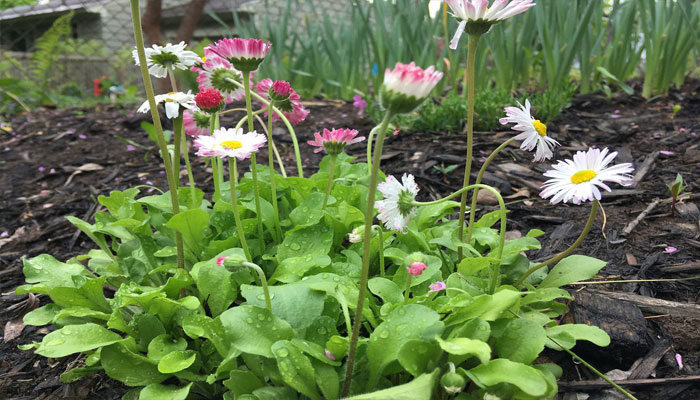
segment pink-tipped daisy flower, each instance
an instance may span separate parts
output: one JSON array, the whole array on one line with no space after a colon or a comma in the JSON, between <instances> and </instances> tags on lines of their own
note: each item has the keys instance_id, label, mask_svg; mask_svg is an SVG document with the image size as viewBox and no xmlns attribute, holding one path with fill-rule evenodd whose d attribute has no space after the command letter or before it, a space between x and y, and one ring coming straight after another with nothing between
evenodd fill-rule
<instances>
[{"instance_id":1,"label":"pink-tipped daisy flower","mask_svg":"<svg viewBox=\"0 0 700 400\"><path fill-rule=\"evenodd\" d=\"M230 62L237 69L243 71L253 71L257 69L259 65L264 59L272 44L259 39L225 38L220 40L213 45L207 47L207 49Z\"/></svg>"},{"instance_id":2,"label":"pink-tipped daisy flower","mask_svg":"<svg viewBox=\"0 0 700 400\"><path fill-rule=\"evenodd\" d=\"M416 277L422 274L425 269L427 269L427 265L422 262L414 262L410 264L410 265L406 267L408 272L411 276Z\"/></svg>"},{"instance_id":3,"label":"pink-tipped daisy flower","mask_svg":"<svg viewBox=\"0 0 700 400\"><path fill-rule=\"evenodd\" d=\"M413 110L421 104L428 96L443 76L441 72L435 70L433 65L424 70L412 62L408 64L397 63L394 70L386 69L380 95L381 104L384 108L395 113L407 113Z\"/></svg>"},{"instance_id":4,"label":"pink-tipped daisy flower","mask_svg":"<svg viewBox=\"0 0 700 400\"><path fill-rule=\"evenodd\" d=\"M213 54L207 56L207 61L201 64L200 68L194 68L198 74L196 80L200 90L211 88L218 90L225 98L226 103L230 103L235 100L238 101L244 98L244 92L243 88L228 80L233 80L240 83L242 82L242 73L233 67L233 65L226 60Z\"/></svg>"},{"instance_id":5,"label":"pink-tipped daisy flower","mask_svg":"<svg viewBox=\"0 0 700 400\"><path fill-rule=\"evenodd\" d=\"M489 7L489 0L445 0L451 10L454 17L461 20L449 46L453 50L457 48L460 37L465 31L469 34L473 34L480 35L485 33L489 30L491 25L524 12L531 7L535 6L532 0L495 0Z\"/></svg>"},{"instance_id":6,"label":"pink-tipped daisy flower","mask_svg":"<svg viewBox=\"0 0 700 400\"><path fill-rule=\"evenodd\" d=\"M165 108L167 118L172 119L179 117L181 109L183 110L188 109L193 110L197 109L194 99L195 96L189 90L187 93L179 92L172 92L155 96L156 105L163 103ZM145 113L151 110L149 101L146 101L139 107L138 112Z\"/></svg>"},{"instance_id":7,"label":"pink-tipped daisy flower","mask_svg":"<svg viewBox=\"0 0 700 400\"><path fill-rule=\"evenodd\" d=\"M384 197L384 200L376 201L374 205L379 213L378 217L384 224L387 229L391 229L399 231L404 231L411 219L417 212L417 208L412 204L419 190L418 186L415 182L413 175L407 174L403 174L401 183L393 176L388 176L384 182L380 183L377 187Z\"/></svg>"},{"instance_id":8,"label":"pink-tipped daisy flower","mask_svg":"<svg viewBox=\"0 0 700 400\"><path fill-rule=\"evenodd\" d=\"M324 150L331 156L336 156L344 150L345 146L365 140L364 136L357 137L359 131L351 129L336 129L330 130L323 128L323 134L319 134L319 132L315 132L314 135L315 140L306 141L309 145L317 147L314 151L314 154Z\"/></svg>"},{"instance_id":9,"label":"pink-tipped daisy flower","mask_svg":"<svg viewBox=\"0 0 700 400\"><path fill-rule=\"evenodd\" d=\"M551 203L556 204L562 201L576 204L601 199L601 193L599 188L608 191L612 191L604 182L613 182L625 186L631 184L632 180L630 175L633 171L633 166L629 163L607 166L616 158L617 152L608 153L608 148L602 149L591 148L587 151L579 151L574 155L573 160L569 159L559 162L543 175L551 178L544 183L540 196L546 199L551 197Z\"/></svg>"},{"instance_id":10,"label":"pink-tipped daisy flower","mask_svg":"<svg viewBox=\"0 0 700 400\"><path fill-rule=\"evenodd\" d=\"M183 118L184 131L188 135L196 137L202 135L209 135L210 131L210 116L202 111L196 110L190 110L188 109L184 111Z\"/></svg>"},{"instance_id":11,"label":"pink-tipped daisy flower","mask_svg":"<svg viewBox=\"0 0 700 400\"><path fill-rule=\"evenodd\" d=\"M300 97L294 89L290 87L289 90L289 96L288 103L285 102L275 103L275 106L279 108L290 123L295 125L305 120L309 113L300 103ZM255 91L262 97L268 97L270 89L272 88L274 83L271 79L267 78L258 82L255 86ZM279 116L275 113L273 113L273 121L279 120Z\"/></svg>"},{"instance_id":12,"label":"pink-tipped daisy flower","mask_svg":"<svg viewBox=\"0 0 700 400\"><path fill-rule=\"evenodd\" d=\"M239 160L243 160L250 157L252 153L258 151L259 148L265 145L266 141L265 135L259 134L256 131L245 133L241 127L237 130L232 128L228 129L223 128L215 130L211 136L205 135L198 136L195 140L194 143L198 150L196 154L200 156L227 158L228 157L234 157Z\"/></svg>"},{"instance_id":13,"label":"pink-tipped daisy flower","mask_svg":"<svg viewBox=\"0 0 700 400\"><path fill-rule=\"evenodd\" d=\"M547 136L547 126L539 120L534 119L531 114L531 106L529 100L526 100L524 106L518 102L519 107L505 107L506 117L499 119L499 122L504 125L510 123L516 123L511 129L522 132L514 138L522 141L520 148L527 151L531 151L535 149L534 161L539 162L552 158L553 155L552 148L559 145L557 141Z\"/></svg>"},{"instance_id":14,"label":"pink-tipped daisy flower","mask_svg":"<svg viewBox=\"0 0 700 400\"><path fill-rule=\"evenodd\" d=\"M217 266L224 266L224 265L226 258L225 256L222 256L217 258L216 263Z\"/></svg>"}]
</instances>

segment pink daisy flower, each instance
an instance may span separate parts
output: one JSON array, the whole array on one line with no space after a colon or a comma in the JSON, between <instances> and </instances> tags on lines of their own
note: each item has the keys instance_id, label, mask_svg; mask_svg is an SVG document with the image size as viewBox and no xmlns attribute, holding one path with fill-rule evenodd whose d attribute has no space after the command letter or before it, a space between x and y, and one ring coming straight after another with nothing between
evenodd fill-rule
<instances>
[{"instance_id":1,"label":"pink daisy flower","mask_svg":"<svg viewBox=\"0 0 700 400\"><path fill-rule=\"evenodd\" d=\"M444 282L440 281L437 281L429 285L429 292L437 292L446 289L446 285Z\"/></svg>"},{"instance_id":2,"label":"pink daisy flower","mask_svg":"<svg viewBox=\"0 0 700 400\"><path fill-rule=\"evenodd\" d=\"M210 117L203 112L196 110L193 111L188 109L184 111L183 118L183 122L185 133L188 135L196 137L202 135L209 135L210 131Z\"/></svg>"},{"instance_id":3,"label":"pink daisy flower","mask_svg":"<svg viewBox=\"0 0 700 400\"><path fill-rule=\"evenodd\" d=\"M241 82L242 80L242 73L233 67L233 65L226 60L213 54L207 54L206 58L206 62L202 63L200 67L192 67L191 71L199 73L196 79L200 90L211 88L218 90L224 96L226 103L230 103L235 100L238 101L244 98L244 89L226 80L226 77Z\"/></svg>"},{"instance_id":4,"label":"pink daisy flower","mask_svg":"<svg viewBox=\"0 0 700 400\"><path fill-rule=\"evenodd\" d=\"M421 275L424 270L427 269L427 265L421 262L414 262L407 266L407 270L410 275L414 277Z\"/></svg>"},{"instance_id":5,"label":"pink daisy flower","mask_svg":"<svg viewBox=\"0 0 700 400\"><path fill-rule=\"evenodd\" d=\"M220 40L216 44L207 47L207 49L228 61L241 71L254 71L264 59L272 44L259 39L225 38Z\"/></svg>"},{"instance_id":6,"label":"pink daisy flower","mask_svg":"<svg viewBox=\"0 0 700 400\"><path fill-rule=\"evenodd\" d=\"M345 146L363 141L365 137L357 137L358 131L351 129L334 129L330 131L324 128L322 136L318 131L314 133L315 140L306 141L309 145L317 147L314 151L314 154L324 150L331 156L336 156L342 152Z\"/></svg>"},{"instance_id":7,"label":"pink daisy flower","mask_svg":"<svg viewBox=\"0 0 700 400\"><path fill-rule=\"evenodd\" d=\"M413 63L408 64L397 63L393 71L387 68L385 72L384 79L381 89L381 102L383 107L396 113L406 113L412 111L426 99L437 84L441 79L443 75L432 66L424 70Z\"/></svg>"},{"instance_id":8,"label":"pink daisy flower","mask_svg":"<svg viewBox=\"0 0 700 400\"><path fill-rule=\"evenodd\" d=\"M257 152L259 148L265 145L267 136L253 132L244 133L242 128L236 129L227 129L223 128L215 130L211 136L207 135L200 135L195 139L194 144L198 148L197 155L210 157L211 156L223 158L232 157L242 160L249 158L253 152Z\"/></svg>"}]
</instances>

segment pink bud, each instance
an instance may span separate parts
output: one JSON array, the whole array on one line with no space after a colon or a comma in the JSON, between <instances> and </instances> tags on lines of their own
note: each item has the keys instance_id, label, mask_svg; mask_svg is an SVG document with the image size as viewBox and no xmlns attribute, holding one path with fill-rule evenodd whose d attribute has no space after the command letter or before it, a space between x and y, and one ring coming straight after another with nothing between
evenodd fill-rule
<instances>
[{"instance_id":1,"label":"pink bud","mask_svg":"<svg viewBox=\"0 0 700 400\"><path fill-rule=\"evenodd\" d=\"M278 95L284 97L289 95L291 87L290 88L290 83L285 81L278 81L280 80L273 82L272 88Z\"/></svg>"},{"instance_id":2,"label":"pink bud","mask_svg":"<svg viewBox=\"0 0 700 400\"><path fill-rule=\"evenodd\" d=\"M326 358L332 361L336 361L336 359L334 355L327 349L325 349L324 353Z\"/></svg>"},{"instance_id":3,"label":"pink bud","mask_svg":"<svg viewBox=\"0 0 700 400\"><path fill-rule=\"evenodd\" d=\"M223 257L218 257L216 261L217 266L223 266L226 258L225 256L221 256Z\"/></svg>"},{"instance_id":4,"label":"pink bud","mask_svg":"<svg viewBox=\"0 0 700 400\"><path fill-rule=\"evenodd\" d=\"M413 276L416 277L422 274L423 270L425 270L427 267L424 263L420 262L412 262L407 268L408 273Z\"/></svg>"}]
</instances>

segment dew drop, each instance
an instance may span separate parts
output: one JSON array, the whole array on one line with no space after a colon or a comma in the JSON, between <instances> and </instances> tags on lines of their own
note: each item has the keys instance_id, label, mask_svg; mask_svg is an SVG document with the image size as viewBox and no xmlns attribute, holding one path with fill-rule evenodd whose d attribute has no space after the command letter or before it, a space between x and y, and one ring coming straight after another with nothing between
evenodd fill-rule
<instances>
[{"instance_id":1,"label":"dew drop","mask_svg":"<svg viewBox=\"0 0 700 400\"><path fill-rule=\"evenodd\" d=\"M390 336L388 331L386 330L382 331L379 335L379 337L383 339L387 339Z\"/></svg>"},{"instance_id":2,"label":"dew drop","mask_svg":"<svg viewBox=\"0 0 700 400\"><path fill-rule=\"evenodd\" d=\"M291 243L290 248L295 251L297 251L301 249L301 246L297 243Z\"/></svg>"},{"instance_id":3,"label":"dew drop","mask_svg":"<svg viewBox=\"0 0 700 400\"><path fill-rule=\"evenodd\" d=\"M65 343L65 341L61 339L56 339L49 341L47 344L47 346L55 346L60 345L64 343Z\"/></svg>"},{"instance_id":4,"label":"dew drop","mask_svg":"<svg viewBox=\"0 0 700 400\"><path fill-rule=\"evenodd\" d=\"M276 352L277 356L282 357L287 357L289 354L288 350L283 348L281 348ZM286 363L282 363L281 365L286 365Z\"/></svg>"},{"instance_id":5,"label":"dew drop","mask_svg":"<svg viewBox=\"0 0 700 400\"><path fill-rule=\"evenodd\" d=\"M253 323L253 319L251 318L247 318L246 321L248 324L252 324Z\"/></svg>"},{"instance_id":6,"label":"dew drop","mask_svg":"<svg viewBox=\"0 0 700 400\"><path fill-rule=\"evenodd\" d=\"M69 335L73 332L69 329L65 329L61 332L65 335Z\"/></svg>"},{"instance_id":7,"label":"dew drop","mask_svg":"<svg viewBox=\"0 0 700 400\"><path fill-rule=\"evenodd\" d=\"M398 310L398 314L402 316L406 314L405 308L404 310L403 308Z\"/></svg>"}]
</instances>

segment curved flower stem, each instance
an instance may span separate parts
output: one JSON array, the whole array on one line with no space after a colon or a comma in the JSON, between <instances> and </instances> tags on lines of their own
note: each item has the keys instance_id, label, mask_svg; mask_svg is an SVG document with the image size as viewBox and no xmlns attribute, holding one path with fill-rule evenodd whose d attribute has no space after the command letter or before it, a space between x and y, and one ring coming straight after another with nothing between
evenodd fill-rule
<instances>
[{"instance_id":1,"label":"curved flower stem","mask_svg":"<svg viewBox=\"0 0 700 400\"><path fill-rule=\"evenodd\" d=\"M475 183L480 184L488 166L493 160L499 152L515 141L515 138L510 138L503 143L494 150L485 161L480 169ZM467 228L467 232L466 236L465 243L470 243L473 231L473 226L475 218L475 212L477 205L478 195L479 189L478 187L474 189L472 196L470 209L469 222Z\"/></svg>"},{"instance_id":2,"label":"curved flower stem","mask_svg":"<svg viewBox=\"0 0 700 400\"><path fill-rule=\"evenodd\" d=\"M130 0L131 10L134 34L140 68L153 121L159 148L164 162L168 183L173 211L175 215L179 213L179 205L176 180L174 176L170 157L165 140L153 89L148 70L141 27L140 8L138 0ZM177 263L179 268L184 268L184 256L182 236L177 230L175 233L175 239L177 251Z\"/></svg>"},{"instance_id":3,"label":"curved flower stem","mask_svg":"<svg viewBox=\"0 0 700 400\"><path fill-rule=\"evenodd\" d=\"M236 188L237 180L237 164L235 158L228 158L229 166L229 178L232 206L238 236L245 255L248 262L252 262L252 258L246 241L238 209Z\"/></svg>"},{"instance_id":4,"label":"curved flower stem","mask_svg":"<svg viewBox=\"0 0 700 400\"><path fill-rule=\"evenodd\" d=\"M183 141L182 145L184 157L185 162L187 171L190 190L190 194L192 205L196 204L196 199L195 184L191 165L189 157L189 148L186 135L182 135L182 139Z\"/></svg>"},{"instance_id":5,"label":"curved flower stem","mask_svg":"<svg viewBox=\"0 0 700 400\"><path fill-rule=\"evenodd\" d=\"M256 264L251 262L243 262L242 265L246 267L250 268L256 271L258 275L261 282L261 285L263 289L266 307L268 311L272 312L271 307L271 298L269 292L268 284L263 270Z\"/></svg>"},{"instance_id":6,"label":"curved flower stem","mask_svg":"<svg viewBox=\"0 0 700 400\"><path fill-rule=\"evenodd\" d=\"M301 157L299 147L298 141L294 130L291 124L284 114L276 107L272 107L272 109L284 123L291 136L293 144L295 155L298 172L298 177L303 177L303 169ZM266 100L261 96L254 92L250 92L250 95L267 106L269 106L269 101ZM227 82L232 83L240 87L243 87L243 84L233 79L229 78L225 78Z\"/></svg>"},{"instance_id":7,"label":"curved flower stem","mask_svg":"<svg viewBox=\"0 0 700 400\"><path fill-rule=\"evenodd\" d=\"M589 217L583 230L577 239L569 248L549 259L534 266L524 273L523 276L513 285L517 288L533 273L538 270L547 266L548 265L559 261L573 252L583 241L592 227L597 213L597 209L599 205L599 200L593 200Z\"/></svg>"},{"instance_id":8,"label":"curved flower stem","mask_svg":"<svg viewBox=\"0 0 700 400\"><path fill-rule=\"evenodd\" d=\"M367 157L368 173L371 173L372 167L372 146L374 135L376 131L377 127L374 127L370 132L368 136L367 149Z\"/></svg>"},{"instance_id":9,"label":"curved flower stem","mask_svg":"<svg viewBox=\"0 0 700 400\"><path fill-rule=\"evenodd\" d=\"M269 173L271 196L271 201L273 208L273 218L275 226L275 235L274 235L276 243L281 242L283 234L281 228L279 220L279 212L276 187L273 154L274 143L272 137L272 124L273 120L272 115L268 112L268 127L266 132L268 140L268 159ZM274 106L274 101L270 101L270 107Z\"/></svg>"},{"instance_id":10,"label":"curved flower stem","mask_svg":"<svg viewBox=\"0 0 700 400\"><path fill-rule=\"evenodd\" d=\"M323 202L322 208L325 209L332 187L333 184L334 172L336 161L337 156L333 155L330 155L329 172L328 181Z\"/></svg>"},{"instance_id":11,"label":"curved flower stem","mask_svg":"<svg viewBox=\"0 0 700 400\"><path fill-rule=\"evenodd\" d=\"M243 111L243 112L247 112L246 108L231 108L233 109L229 109L220 112L221 115L229 113ZM262 109L254 112L253 113L254 116L262 113L266 111L263 109ZM247 113L243 118L245 119L243 120L247 119Z\"/></svg>"},{"instance_id":12,"label":"curved flower stem","mask_svg":"<svg viewBox=\"0 0 700 400\"><path fill-rule=\"evenodd\" d=\"M551 336L547 334L547 338L553 342L566 352L573 358L580 362L590 370L611 385L617 390L628 398L634 400L638 399L633 395L621 387L609 378L579 356L569 349L568 349L563 346L555 339Z\"/></svg>"},{"instance_id":13,"label":"curved flower stem","mask_svg":"<svg viewBox=\"0 0 700 400\"><path fill-rule=\"evenodd\" d=\"M473 129L475 92L474 88L475 62L476 51L480 35L468 35L468 55L466 72L468 95L467 134L467 150L463 186L464 187L469 186L473 154ZM460 242L464 240L464 226L467 197L467 193L465 192L461 196L459 219L459 224L458 233ZM458 263L462 260L463 256L462 251L462 247L458 247Z\"/></svg>"},{"instance_id":14,"label":"curved flower stem","mask_svg":"<svg viewBox=\"0 0 700 400\"><path fill-rule=\"evenodd\" d=\"M367 202L365 212L363 250L362 266L357 305L354 320L352 334L350 340L346 365L346 374L341 397L347 396L350 388L360 328L362 321L362 316L369 272L371 232L372 224L374 213L374 201L376 196L378 173L380 164L382 149L387 127L393 116L392 112L388 111L380 124L375 153L369 181Z\"/></svg>"},{"instance_id":15,"label":"curved flower stem","mask_svg":"<svg viewBox=\"0 0 700 400\"><path fill-rule=\"evenodd\" d=\"M173 175L175 179L177 188L179 186L180 176L181 156L182 150L181 150L183 131L183 122L182 109L180 115L173 120L173 138L174 148L172 160L173 164Z\"/></svg>"},{"instance_id":16,"label":"curved flower stem","mask_svg":"<svg viewBox=\"0 0 700 400\"><path fill-rule=\"evenodd\" d=\"M378 235L380 244L379 249L380 274L381 278L385 276L385 270L384 249L384 242L383 229L381 225L382 224L378 225Z\"/></svg>"},{"instance_id":17,"label":"curved flower stem","mask_svg":"<svg viewBox=\"0 0 700 400\"><path fill-rule=\"evenodd\" d=\"M491 276L490 293L494 293L500 277L500 262L505 241L506 225L506 210L504 200L498 191L491 186L480 184L472 184L457 191L444 198L429 202L413 202L413 205L422 206L437 204L448 200L455 197L460 194L464 195L467 191L479 188L488 190L495 195L499 203L500 215L499 245L496 251L496 259L499 261L494 264Z\"/></svg>"},{"instance_id":18,"label":"curved flower stem","mask_svg":"<svg viewBox=\"0 0 700 400\"><path fill-rule=\"evenodd\" d=\"M220 179L219 173L220 165L217 157L211 157L212 174L213 178L214 186L214 194L213 199L215 201L221 197L221 189L220 187L222 183ZM218 117L218 113L213 113L210 117L210 137L216 128Z\"/></svg>"},{"instance_id":19,"label":"curved flower stem","mask_svg":"<svg viewBox=\"0 0 700 400\"><path fill-rule=\"evenodd\" d=\"M254 197L259 241L259 249L261 256L265 251L264 232L263 227L260 200L258 179L256 158L256 154L254 151L251 155L251 168L253 180ZM248 121L248 129L251 133L254 129L252 115L251 95L250 84L250 75L248 71L243 71L243 80Z\"/></svg>"}]
</instances>

